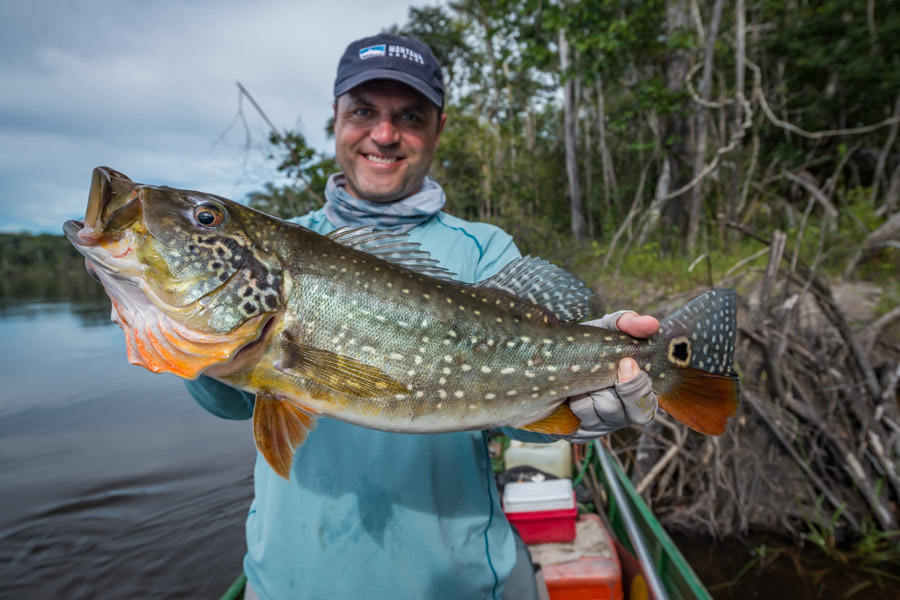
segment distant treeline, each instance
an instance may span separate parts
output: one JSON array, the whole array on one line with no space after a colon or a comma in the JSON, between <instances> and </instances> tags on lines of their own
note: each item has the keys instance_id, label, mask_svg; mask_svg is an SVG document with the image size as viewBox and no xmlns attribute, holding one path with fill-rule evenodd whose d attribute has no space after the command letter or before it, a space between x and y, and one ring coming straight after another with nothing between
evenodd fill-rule
<instances>
[{"instance_id":1,"label":"distant treeline","mask_svg":"<svg viewBox=\"0 0 900 600\"><path fill-rule=\"evenodd\" d=\"M47 234L16 234L0 233L0 300L31 299L87 301L102 299L105 295L100 285L87 274L82 257L63 236Z\"/></svg>"}]
</instances>

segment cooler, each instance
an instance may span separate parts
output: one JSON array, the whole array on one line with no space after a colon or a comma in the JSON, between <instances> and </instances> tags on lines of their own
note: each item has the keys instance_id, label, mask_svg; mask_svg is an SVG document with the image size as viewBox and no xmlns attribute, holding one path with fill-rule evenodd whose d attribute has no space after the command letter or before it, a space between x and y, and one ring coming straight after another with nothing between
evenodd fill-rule
<instances>
[{"instance_id":1,"label":"cooler","mask_svg":"<svg viewBox=\"0 0 900 600\"><path fill-rule=\"evenodd\" d=\"M572 541L575 537L575 521L578 514L571 479L555 479L538 482L515 482L505 485L503 495L503 508L509 521L515 526L525 543L531 544Z\"/></svg>"}]
</instances>

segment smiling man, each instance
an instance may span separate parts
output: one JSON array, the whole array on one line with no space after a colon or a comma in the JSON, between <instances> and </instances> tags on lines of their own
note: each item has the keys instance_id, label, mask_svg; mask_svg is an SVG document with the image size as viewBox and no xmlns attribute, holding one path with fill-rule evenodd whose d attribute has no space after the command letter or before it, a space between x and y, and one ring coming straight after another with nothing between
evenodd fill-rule
<instances>
[{"instance_id":1,"label":"smiling man","mask_svg":"<svg viewBox=\"0 0 900 600\"><path fill-rule=\"evenodd\" d=\"M492 472L485 431L422 435L398 434L358 427L331 419L320 419L318 429L297 451L288 481L282 478L258 455L254 476L255 496L247 520L246 599L280 600L296 598L447 600L507 598L525 600L538 597L528 552L503 515ZM520 255L510 235L493 225L468 222L443 212L445 197L441 186L427 175L446 119L441 69L430 49L418 40L383 34L351 43L340 60L334 90L336 156L342 171L328 179L325 207L293 220L323 235L341 226L370 226L407 235L462 281L475 282L489 278ZM582 426L571 439L584 441L653 417L657 406L646 374L629 358L619 365L619 384L569 401L572 409ZM204 376L187 384L195 399L212 413L227 418L251 418L254 397ZM626 311L605 317L602 324L642 338L653 334L659 325L654 318ZM509 435L529 441L552 441L555 437L507 429Z\"/></svg>"}]
</instances>

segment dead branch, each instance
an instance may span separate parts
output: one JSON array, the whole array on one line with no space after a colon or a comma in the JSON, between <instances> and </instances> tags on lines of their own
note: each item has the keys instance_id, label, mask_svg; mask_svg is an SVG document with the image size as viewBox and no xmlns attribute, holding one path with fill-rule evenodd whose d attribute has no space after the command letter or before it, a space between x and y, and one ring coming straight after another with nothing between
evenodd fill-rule
<instances>
[{"instance_id":1,"label":"dead branch","mask_svg":"<svg viewBox=\"0 0 900 600\"><path fill-rule=\"evenodd\" d=\"M298 166L297 174L299 179L303 182L309 194L322 206L326 203L312 186L300 168L302 160L296 153L295 149L291 146L280 130L275 126L259 105L246 89L240 82L236 82L239 92L248 99L269 127L271 132L286 150L292 155Z\"/></svg>"},{"instance_id":2,"label":"dead branch","mask_svg":"<svg viewBox=\"0 0 900 600\"><path fill-rule=\"evenodd\" d=\"M900 121L899 117L891 117L875 124L854 128L809 132L775 116L770 107L762 90L761 79L761 70L757 65L748 59L746 62L748 67L754 72L754 92L766 117L778 127L809 139L819 139L830 137L865 134L889 126Z\"/></svg>"}]
</instances>

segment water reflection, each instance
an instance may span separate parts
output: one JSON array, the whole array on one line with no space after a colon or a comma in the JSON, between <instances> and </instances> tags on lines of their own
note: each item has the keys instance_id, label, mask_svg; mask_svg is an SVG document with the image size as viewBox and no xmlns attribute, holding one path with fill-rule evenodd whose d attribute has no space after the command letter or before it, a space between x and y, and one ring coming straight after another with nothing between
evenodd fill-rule
<instances>
[{"instance_id":1,"label":"water reflection","mask_svg":"<svg viewBox=\"0 0 900 600\"><path fill-rule=\"evenodd\" d=\"M255 457L248 422L229 422L209 415L189 398L180 380L170 375L156 375L127 363L123 333L109 321L109 301L66 302L4 299L0 303L0 468L4 479L0 494L0 581L4 581L1 595L22 598L168 598L217 597L238 573L243 552L243 521L251 495L250 475Z\"/></svg>"}]
</instances>

